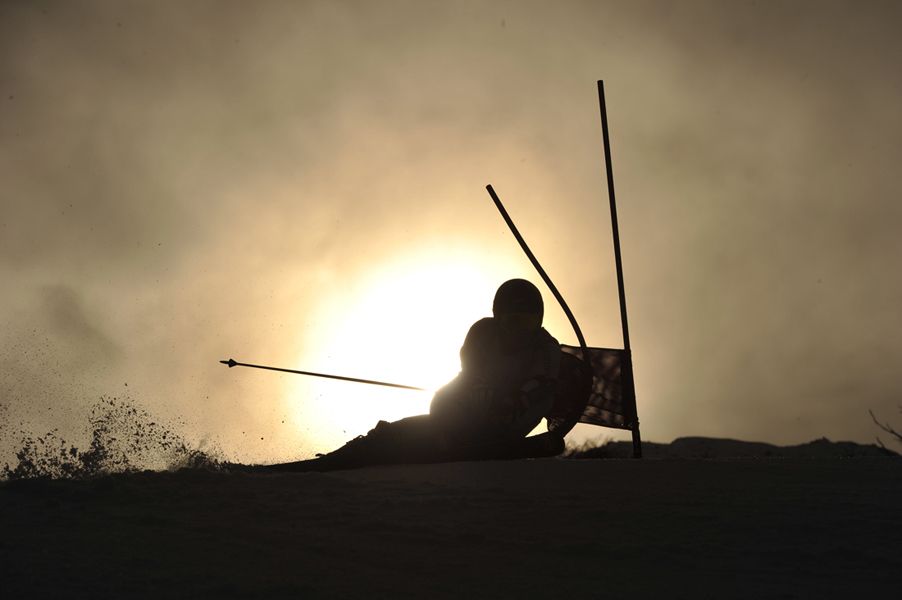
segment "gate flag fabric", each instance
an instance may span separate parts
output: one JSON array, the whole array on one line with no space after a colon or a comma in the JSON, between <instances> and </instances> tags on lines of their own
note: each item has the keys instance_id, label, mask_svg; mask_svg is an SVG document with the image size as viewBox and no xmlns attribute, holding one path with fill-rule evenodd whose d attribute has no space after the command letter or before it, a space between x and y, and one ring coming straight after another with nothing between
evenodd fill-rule
<instances>
[{"instance_id":1,"label":"gate flag fabric","mask_svg":"<svg viewBox=\"0 0 902 600\"><path fill-rule=\"evenodd\" d=\"M584 356L583 349L577 346L561 345L561 350L582 360L590 366L592 374L592 383L587 403L578 421L584 423L622 429L632 430L638 426L635 396L630 355L629 350L588 347L588 361Z\"/></svg>"}]
</instances>

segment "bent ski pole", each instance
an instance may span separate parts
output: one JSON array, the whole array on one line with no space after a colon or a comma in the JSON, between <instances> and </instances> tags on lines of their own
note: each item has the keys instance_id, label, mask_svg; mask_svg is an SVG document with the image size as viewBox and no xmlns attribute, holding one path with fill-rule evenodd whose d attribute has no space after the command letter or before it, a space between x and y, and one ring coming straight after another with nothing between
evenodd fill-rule
<instances>
[{"instance_id":1,"label":"bent ski pole","mask_svg":"<svg viewBox=\"0 0 902 600\"><path fill-rule=\"evenodd\" d=\"M425 391L425 388L366 379L336 375L289 369L239 362L231 359L218 361L226 365L230 368L237 366L249 367L253 368L304 375L360 383L420 391Z\"/></svg>"},{"instance_id":2,"label":"bent ski pole","mask_svg":"<svg viewBox=\"0 0 902 600\"><path fill-rule=\"evenodd\" d=\"M561 294L528 246L490 183L486 189L505 222L532 264L548 287L566 315L574 331L584 356L588 356L587 344L580 328L572 312Z\"/></svg>"}]
</instances>

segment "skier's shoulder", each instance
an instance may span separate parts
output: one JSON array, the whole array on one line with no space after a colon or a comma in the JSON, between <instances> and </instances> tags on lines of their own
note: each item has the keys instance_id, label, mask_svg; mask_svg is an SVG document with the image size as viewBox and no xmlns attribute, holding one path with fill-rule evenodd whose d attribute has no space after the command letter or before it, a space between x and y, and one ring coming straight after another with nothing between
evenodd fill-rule
<instances>
[{"instance_id":1,"label":"skier's shoulder","mask_svg":"<svg viewBox=\"0 0 902 600\"><path fill-rule=\"evenodd\" d=\"M493 317L485 317L478 320L471 326L470 330L480 330L493 329L497 327L497 320Z\"/></svg>"},{"instance_id":2,"label":"skier's shoulder","mask_svg":"<svg viewBox=\"0 0 902 600\"><path fill-rule=\"evenodd\" d=\"M466 337L469 339L476 339L496 335L498 328L497 321L492 317L487 317L480 319L471 325Z\"/></svg>"},{"instance_id":3,"label":"skier's shoulder","mask_svg":"<svg viewBox=\"0 0 902 600\"><path fill-rule=\"evenodd\" d=\"M540 343L544 346L553 347L559 349L560 345L557 339L552 336L544 327L542 327L538 336Z\"/></svg>"}]
</instances>

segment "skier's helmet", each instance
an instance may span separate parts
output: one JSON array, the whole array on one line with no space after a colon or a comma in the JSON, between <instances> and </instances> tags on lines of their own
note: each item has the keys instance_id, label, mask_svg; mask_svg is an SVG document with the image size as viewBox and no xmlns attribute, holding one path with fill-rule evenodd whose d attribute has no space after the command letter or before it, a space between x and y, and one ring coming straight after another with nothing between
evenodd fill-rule
<instances>
[{"instance_id":1,"label":"skier's helmet","mask_svg":"<svg viewBox=\"0 0 902 600\"><path fill-rule=\"evenodd\" d=\"M512 279L503 283L498 289L494 298L493 307L493 313L497 318L500 314L525 313L538 315L540 324L543 316L544 308L541 294L537 287L527 280L521 279Z\"/></svg>"}]
</instances>

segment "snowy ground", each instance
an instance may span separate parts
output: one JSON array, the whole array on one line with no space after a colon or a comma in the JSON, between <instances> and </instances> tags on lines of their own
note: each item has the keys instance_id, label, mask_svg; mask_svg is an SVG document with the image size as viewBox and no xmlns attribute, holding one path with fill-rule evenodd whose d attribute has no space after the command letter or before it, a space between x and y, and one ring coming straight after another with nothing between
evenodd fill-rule
<instances>
[{"instance_id":1,"label":"snowy ground","mask_svg":"<svg viewBox=\"0 0 902 600\"><path fill-rule=\"evenodd\" d=\"M331 474L216 473L202 470L108 476L86 481L38 480L0 483L0 578L4 598L255 598L827 598L892 598L902 585L902 458L784 458L750 459L540 460L381 467Z\"/></svg>"}]
</instances>

